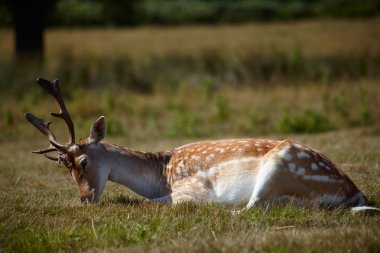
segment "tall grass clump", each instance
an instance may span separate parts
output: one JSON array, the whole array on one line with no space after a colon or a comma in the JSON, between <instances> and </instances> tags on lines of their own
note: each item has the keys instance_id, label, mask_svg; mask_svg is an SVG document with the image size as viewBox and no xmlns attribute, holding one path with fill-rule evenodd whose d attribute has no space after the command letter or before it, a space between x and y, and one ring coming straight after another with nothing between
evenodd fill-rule
<instances>
[{"instance_id":1,"label":"tall grass clump","mask_svg":"<svg viewBox=\"0 0 380 253\"><path fill-rule=\"evenodd\" d=\"M221 121L225 121L234 116L231 114L229 102L225 97L221 96L217 96L214 100L214 102L216 109L216 114L215 116L217 120Z\"/></svg>"},{"instance_id":2,"label":"tall grass clump","mask_svg":"<svg viewBox=\"0 0 380 253\"><path fill-rule=\"evenodd\" d=\"M308 108L300 112L296 112L286 113L280 120L277 126L277 131L284 133L315 133L322 132L334 129L334 125L330 122L329 118L320 112L313 109Z\"/></svg>"},{"instance_id":3,"label":"tall grass clump","mask_svg":"<svg viewBox=\"0 0 380 253\"><path fill-rule=\"evenodd\" d=\"M372 121L372 118L369 105L368 97L367 93L365 89L361 84L360 86L360 91L359 96L360 94L359 101L360 101L359 108L359 112L360 116L359 119L359 123L362 125L370 125Z\"/></svg>"},{"instance_id":4,"label":"tall grass clump","mask_svg":"<svg viewBox=\"0 0 380 253\"><path fill-rule=\"evenodd\" d=\"M336 92L329 92L327 86L323 88L323 105L324 111L332 117L335 116L335 120L341 124L348 126L366 126L371 125L372 121L372 111L376 109L370 107L371 99L366 89L361 83L357 84L356 83L352 88L354 91L347 92L350 90L348 89L340 89Z\"/></svg>"},{"instance_id":5,"label":"tall grass clump","mask_svg":"<svg viewBox=\"0 0 380 253\"><path fill-rule=\"evenodd\" d=\"M11 136L16 134L17 132L17 130L15 120L15 116L11 109L6 109L2 111L0 109L0 111L2 118L2 123L0 123L0 131L6 136Z\"/></svg>"},{"instance_id":6,"label":"tall grass clump","mask_svg":"<svg viewBox=\"0 0 380 253\"><path fill-rule=\"evenodd\" d=\"M168 129L167 136L172 137L184 137L189 138L200 137L205 135L204 130L201 129L202 124L201 120L199 116L193 112L187 111L183 112L178 113L176 117L175 117L171 127Z\"/></svg>"}]
</instances>

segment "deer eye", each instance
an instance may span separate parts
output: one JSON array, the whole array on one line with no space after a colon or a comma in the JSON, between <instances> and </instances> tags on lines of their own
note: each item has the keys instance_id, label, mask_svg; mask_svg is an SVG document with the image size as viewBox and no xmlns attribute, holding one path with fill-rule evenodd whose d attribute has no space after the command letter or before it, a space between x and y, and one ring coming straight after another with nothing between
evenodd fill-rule
<instances>
[{"instance_id":1,"label":"deer eye","mask_svg":"<svg viewBox=\"0 0 380 253\"><path fill-rule=\"evenodd\" d=\"M86 171L85 170L87 163L87 158L82 158L79 163L81 167L84 171L85 173Z\"/></svg>"}]
</instances>

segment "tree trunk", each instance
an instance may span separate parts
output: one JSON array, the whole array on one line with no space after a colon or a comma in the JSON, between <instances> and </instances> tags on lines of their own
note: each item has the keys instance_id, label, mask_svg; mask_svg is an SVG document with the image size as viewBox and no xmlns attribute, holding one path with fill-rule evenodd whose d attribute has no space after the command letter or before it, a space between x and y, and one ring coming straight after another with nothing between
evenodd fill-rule
<instances>
[{"instance_id":1,"label":"tree trunk","mask_svg":"<svg viewBox=\"0 0 380 253\"><path fill-rule=\"evenodd\" d=\"M34 57L43 58L44 47L44 43L43 34L47 13L49 9L55 1L42 0L38 1L19 0L15 0L11 2L11 11L12 11L15 29L15 42L16 56L21 57L27 56Z\"/></svg>"}]
</instances>

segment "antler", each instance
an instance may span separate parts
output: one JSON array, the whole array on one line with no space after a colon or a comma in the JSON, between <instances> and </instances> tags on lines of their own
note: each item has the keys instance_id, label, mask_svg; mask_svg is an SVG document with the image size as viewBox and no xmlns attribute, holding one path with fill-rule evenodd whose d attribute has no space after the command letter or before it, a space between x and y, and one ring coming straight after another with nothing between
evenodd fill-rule
<instances>
[{"instance_id":1,"label":"antler","mask_svg":"<svg viewBox=\"0 0 380 253\"><path fill-rule=\"evenodd\" d=\"M37 151L32 152L34 153L43 154L54 151L60 151L65 152L67 151L66 147L58 143L54 135L50 130L49 127L51 123L52 122L44 122L42 119L38 118L32 114L27 112L24 117L32 124L42 133L48 137L50 142L53 147L49 147L48 149Z\"/></svg>"},{"instance_id":2,"label":"antler","mask_svg":"<svg viewBox=\"0 0 380 253\"><path fill-rule=\"evenodd\" d=\"M65 155L68 151L68 149L71 145L75 144L75 136L74 125L63 100L60 92L58 79L51 82L42 78L38 78L37 83L52 96L56 100L59 105L60 109L60 113L51 113L52 116L57 117L63 119L66 123L68 127L70 135L69 142L65 145L59 144L56 139L54 135L49 128L51 123L52 122L46 122L42 119L39 118L28 112L25 114L25 118L33 125L42 133L47 136L51 144L49 148L32 152L34 153L43 154L48 158L52 160L59 161L64 161L65 164L70 162L66 161ZM58 150L58 158L53 157L46 155L46 153L53 152Z\"/></svg>"},{"instance_id":3,"label":"antler","mask_svg":"<svg viewBox=\"0 0 380 253\"><path fill-rule=\"evenodd\" d=\"M63 119L66 123L68 127L70 135L70 137L68 145L74 144L75 142L75 136L74 125L69 114L67 110L64 102L61 95L59 85L59 81L56 79L51 82L42 78L37 78L37 83L51 95L58 102L60 109L60 113L51 113L52 116L57 117Z\"/></svg>"}]
</instances>

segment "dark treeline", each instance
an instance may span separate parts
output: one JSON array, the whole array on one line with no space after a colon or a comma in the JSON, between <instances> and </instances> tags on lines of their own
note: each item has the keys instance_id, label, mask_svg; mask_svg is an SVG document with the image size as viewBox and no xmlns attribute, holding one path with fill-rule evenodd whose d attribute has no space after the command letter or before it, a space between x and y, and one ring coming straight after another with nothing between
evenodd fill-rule
<instances>
[{"instance_id":1,"label":"dark treeline","mask_svg":"<svg viewBox=\"0 0 380 253\"><path fill-rule=\"evenodd\" d=\"M148 24L173 25L184 24L211 23L234 23L254 21L293 20L297 19L329 17L330 18L342 17L347 18L366 17L380 14L380 0L125 0L117 1L95 0L58 0L46 19L49 26L104 26L108 25L119 26L132 26ZM12 15L6 5L1 5L5 1L0 1L0 25L12 25ZM37 6L39 1L35 1Z\"/></svg>"}]
</instances>

